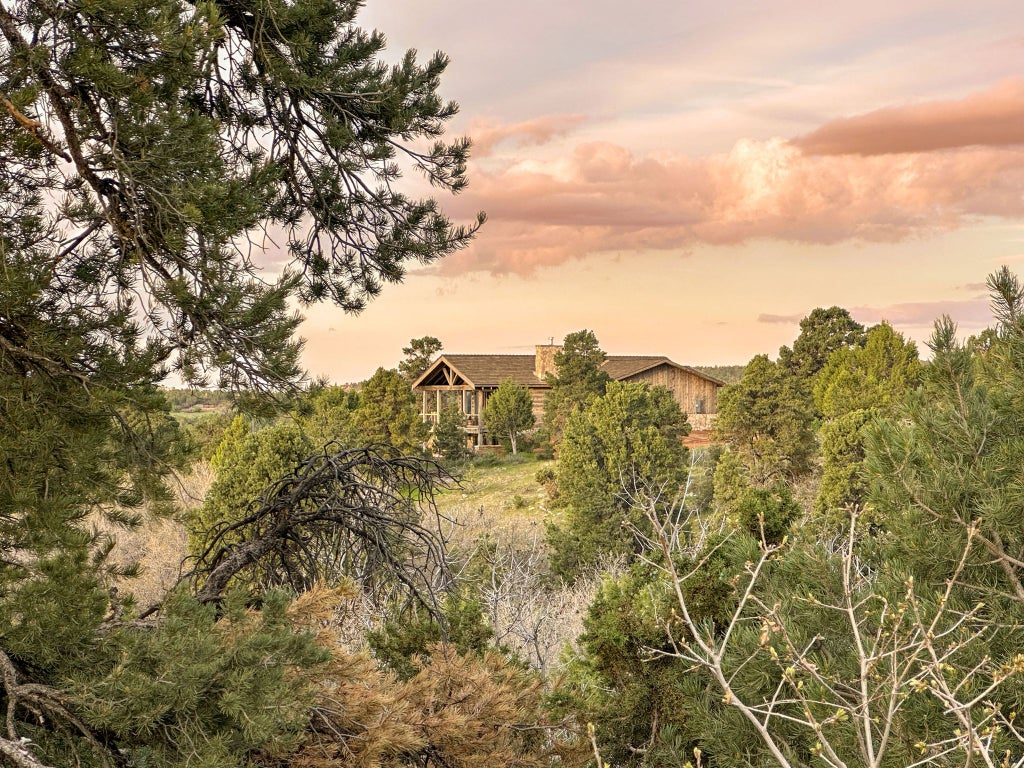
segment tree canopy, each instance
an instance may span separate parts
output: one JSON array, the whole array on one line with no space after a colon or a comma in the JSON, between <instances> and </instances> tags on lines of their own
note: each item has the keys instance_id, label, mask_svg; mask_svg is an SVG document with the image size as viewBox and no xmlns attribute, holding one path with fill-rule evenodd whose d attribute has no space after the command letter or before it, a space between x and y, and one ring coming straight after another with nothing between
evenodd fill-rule
<instances>
[{"instance_id":1,"label":"tree canopy","mask_svg":"<svg viewBox=\"0 0 1024 768\"><path fill-rule=\"evenodd\" d=\"M243 560L256 575L263 557L317 560L318 546L373 503L377 554L388 519L398 524L393 540L410 552L403 494L416 491L413 507L428 498L433 466L411 465L393 493L380 490L391 460L365 456L310 465L283 490L287 504L248 511L204 554L211 571L197 570L156 615L144 617L111 587L136 567L114 567L108 556L114 541L96 522L125 527L168 509L167 472L186 463L188 447L157 386L173 370L186 385L211 383L236 393L291 391L301 380L295 302L331 301L348 311L359 311L386 284L401 280L408 265L433 261L467 244L476 228L449 222L435 200L404 192L402 172L420 172L442 192L464 187L468 140L441 138L457 107L437 94L447 59L440 53L421 63L411 51L392 66L383 61L384 36L358 27L356 0L201 0L99 0L77 3L5 1L0 2L0 453L0 697L8 715L0 743L0 762L31 768L47 765L245 765L295 744L296 724L308 708L308 690L293 674L324 659L305 632L283 626L283 597L229 598L225 589ZM191 683L220 669L230 692ZM301 493L330 496L331 512ZM273 259L280 267L271 278L259 268ZM264 665L251 662L262 647Z\"/></svg>"},{"instance_id":2,"label":"tree canopy","mask_svg":"<svg viewBox=\"0 0 1024 768\"><path fill-rule=\"evenodd\" d=\"M564 338L562 346L554 355L555 373L546 376L551 388L545 399L544 426L551 441L556 443L560 440L569 414L574 410L585 408L592 401L603 394L611 378L601 367L606 358L593 331L584 329L569 334Z\"/></svg>"},{"instance_id":3,"label":"tree canopy","mask_svg":"<svg viewBox=\"0 0 1024 768\"><path fill-rule=\"evenodd\" d=\"M637 542L622 522L631 509L630 492L662 494L662 503L671 503L682 490L687 472L687 450L680 441L691 431L685 416L668 390L643 383L612 382L603 396L595 399L587 409L570 413L558 459L557 476L559 500L566 508L566 525L549 527L549 540L552 546L552 568L556 575L572 579L605 554L628 555L636 552Z\"/></svg>"},{"instance_id":4,"label":"tree canopy","mask_svg":"<svg viewBox=\"0 0 1024 768\"><path fill-rule=\"evenodd\" d=\"M424 373L435 355L440 352L443 346L440 340L430 335L412 339L407 347L402 348L404 358L399 364L399 371L409 382L413 382Z\"/></svg>"},{"instance_id":5,"label":"tree canopy","mask_svg":"<svg viewBox=\"0 0 1024 768\"><path fill-rule=\"evenodd\" d=\"M809 382L826 364L831 354L841 348L863 345L865 327L852 319L849 312L843 308L834 306L827 309L818 307L800 321L800 332L792 347L783 346L779 351L779 363L785 370L801 379Z\"/></svg>"},{"instance_id":6,"label":"tree canopy","mask_svg":"<svg viewBox=\"0 0 1024 768\"><path fill-rule=\"evenodd\" d=\"M417 199L401 191L400 173L414 167L439 188L458 192L464 185L468 141L439 139L457 107L437 94L447 59L440 53L421 65L411 51L394 67L380 61L385 37L355 25L358 1L184 2L177 0L108 0L73 5L23 2L0 4L0 129L1 225L4 264L32 281L37 295L86 321L76 329L87 343L74 351L45 344L20 312L6 312L5 353L23 364L81 373L119 361L173 366L189 384L216 372L219 385L236 389L287 384L300 376L290 299L330 300L349 310L359 310L389 282L401 280L408 262L429 262L467 244L474 229L451 224L432 199ZM288 257L279 280L261 278L253 250L277 243ZM52 319L59 329L71 325L66 314ZM41 306L27 311L40 322L47 317Z\"/></svg>"},{"instance_id":7,"label":"tree canopy","mask_svg":"<svg viewBox=\"0 0 1024 768\"><path fill-rule=\"evenodd\" d=\"M780 478L793 478L805 474L810 470L815 450L815 446L811 424L813 416L807 407L806 399L797 381L778 363L773 362L765 355L757 355L748 363L740 383L724 387L719 397L719 411L715 426L716 432L747 465L751 479L758 484L770 483Z\"/></svg>"},{"instance_id":8,"label":"tree canopy","mask_svg":"<svg viewBox=\"0 0 1024 768\"><path fill-rule=\"evenodd\" d=\"M501 382L498 388L489 397L483 411L484 423L492 434L508 439L513 454L518 454L518 439L522 433L533 427L535 422L532 399L527 388L508 379Z\"/></svg>"}]
</instances>

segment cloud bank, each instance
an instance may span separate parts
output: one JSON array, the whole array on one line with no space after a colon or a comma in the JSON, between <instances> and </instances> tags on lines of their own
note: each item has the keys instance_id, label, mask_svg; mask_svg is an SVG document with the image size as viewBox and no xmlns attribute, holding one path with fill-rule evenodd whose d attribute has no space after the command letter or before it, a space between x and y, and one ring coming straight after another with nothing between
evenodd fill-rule
<instances>
[{"instance_id":1,"label":"cloud bank","mask_svg":"<svg viewBox=\"0 0 1024 768\"><path fill-rule=\"evenodd\" d=\"M830 121L812 132L795 140L794 144L808 154L824 155L845 154L870 155L901 153L916 153L971 146L989 146L996 147L1024 144L1024 80L1012 80L959 100L933 102L888 108L853 117Z\"/></svg>"},{"instance_id":2,"label":"cloud bank","mask_svg":"<svg viewBox=\"0 0 1024 768\"><path fill-rule=\"evenodd\" d=\"M699 159L676 154L636 157L627 148L609 143L580 143L558 161L544 166L525 161L475 171L470 189L457 199L450 212L467 217L484 208L491 219L471 249L447 258L438 269L449 274L477 271L524 274L591 254L643 250L685 251L695 244L735 244L763 238L802 243L893 242L957 228L981 217L1022 217L1024 210L1024 148L976 146L932 152L862 155L854 154L814 155L781 138L764 141L741 140L727 153Z\"/></svg>"}]
</instances>

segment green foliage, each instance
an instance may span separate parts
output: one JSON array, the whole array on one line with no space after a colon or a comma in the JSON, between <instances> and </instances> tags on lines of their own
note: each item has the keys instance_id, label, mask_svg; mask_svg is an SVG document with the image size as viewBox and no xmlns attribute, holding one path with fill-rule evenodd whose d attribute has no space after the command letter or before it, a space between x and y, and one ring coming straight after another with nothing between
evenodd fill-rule
<instances>
[{"instance_id":1,"label":"green foliage","mask_svg":"<svg viewBox=\"0 0 1024 768\"><path fill-rule=\"evenodd\" d=\"M821 428L822 458L823 469L822 478L815 504L815 510L823 522L842 525L848 516L845 511L846 504L861 505L866 497L867 483L863 475L865 428L875 416L871 410L854 410L826 422Z\"/></svg>"},{"instance_id":2,"label":"green foliage","mask_svg":"<svg viewBox=\"0 0 1024 768\"><path fill-rule=\"evenodd\" d=\"M457 464L466 461L472 453L467 446L467 437L465 429L466 418L457 403L449 403L440 413L432 434L432 442L435 453L439 454L446 462Z\"/></svg>"},{"instance_id":3,"label":"green foliage","mask_svg":"<svg viewBox=\"0 0 1024 768\"><path fill-rule=\"evenodd\" d=\"M914 343L908 342L888 324L883 323L870 328L863 347L844 347L833 353L824 369L818 374L814 386L814 396L819 409L827 420L820 430L823 474L815 506L820 519L841 525L846 516L844 508L847 504L862 504L867 484L863 478L864 428L872 419L893 412L908 392L920 385L921 369Z\"/></svg>"},{"instance_id":4,"label":"green foliage","mask_svg":"<svg viewBox=\"0 0 1024 768\"><path fill-rule=\"evenodd\" d=\"M750 489L736 507L741 529L703 536L690 519L651 532L655 545L627 576L606 584L588 613L581 654L568 667L569 688L554 700L593 722L603 757L623 765L673 765L697 747L706 766L754 766L998 764L1020 753L1022 738L1006 725L1024 705L1024 661L1021 656L1024 582L1019 554L1024 548L1024 529L1019 512L1024 501L1024 323L1024 294L997 272L1003 290L994 290L1000 325L983 354L990 357L981 368L973 358L977 347L958 344L950 319L939 320L931 342L933 361L922 370L922 387L895 398L890 415L867 420L867 409L856 408L834 418L838 434L868 436L847 441L850 451L863 447L870 522L854 513L841 534L791 525L798 510L786 490ZM719 461L723 485L741 472Z\"/></svg>"},{"instance_id":5,"label":"green foliage","mask_svg":"<svg viewBox=\"0 0 1024 768\"><path fill-rule=\"evenodd\" d=\"M175 0L92 0L80 3L5 3L0 6L0 518L0 693L7 714L0 761L37 765L30 755L39 743L56 765L221 766L282 762L310 708L300 670L307 661L284 625L282 599L267 595L257 618L243 618L238 600L212 610L169 601L160 614L125 629L121 609L131 618L131 599L111 601L111 588L133 570L109 564L113 531L170 508L164 475L182 466L190 448L157 386L173 371L189 386L217 385L252 407L274 408L300 381L297 301L329 301L356 312L388 283L401 281L408 264L428 263L468 244L475 228L453 226L433 200L403 193L398 166L412 166L443 191L464 187L468 141L440 139L457 106L437 96L447 59L441 53L420 64L412 51L391 65L383 60L384 36L356 25L357 1L182 2ZM257 479L239 466L247 426L241 422L217 459L226 481L211 500L217 521L237 520ZM257 267L267 232L273 232L287 258L270 278ZM252 449L253 466L278 461L288 452L269 444ZM82 699L69 698L71 680ZM303 442L289 432L288 447ZM87 723L100 737L89 742Z\"/></svg>"},{"instance_id":6,"label":"green foliage","mask_svg":"<svg viewBox=\"0 0 1024 768\"><path fill-rule=\"evenodd\" d=\"M521 434L534 426L535 420L532 401L528 388L517 384L510 379L501 382L498 388L488 398L482 414L483 422L492 434L506 436L509 441L513 455L518 453L518 440Z\"/></svg>"},{"instance_id":7,"label":"green foliage","mask_svg":"<svg viewBox=\"0 0 1024 768\"><path fill-rule=\"evenodd\" d=\"M767 485L780 479L793 480L811 471L816 448L812 428L813 415L796 379L779 364L774 363L765 355L758 355L749 362L740 383L721 389L718 404L719 411L715 425L717 435L744 464L754 484Z\"/></svg>"},{"instance_id":8,"label":"green foliage","mask_svg":"<svg viewBox=\"0 0 1024 768\"><path fill-rule=\"evenodd\" d=\"M662 571L645 563L634 563L624 576L606 580L587 610L579 653L569 656L564 687L551 698L555 712L571 712L593 724L603 758L613 765L676 768L679 754L693 756L693 748L713 742L715 738L701 728L721 721L723 707L719 699L707 695L706 682L686 661L671 657L672 643L665 631L676 609L671 583ZM699 570L699 576L682 585L696 620L724 629L736 604L736 591L732 579L739 558L749 556L751 540L718 539L710 543L701 568L694 559L682 558L677 565L682 571Z\"/></svg>"},{"instance_id":9,"label":"green foliage","mask_svg":"<svg viewBox=\"0 0 1024 768\"><path fill-rule=\"evenodd\" d=\"M817 308L800 321L800 333L791 348L784 346L779 351L779 364L786 371L807 385L826 364L834 351L864 345L864 327L852 319L848 311L836 305L827 309Z\"/></svg>"},{"instance_id":10,"label":"green foliage","mask_svg":"<svg viewBox=\"0 0 1024 768\"><path fill-rule=\"evenodd\" d=\"M769 546L779 545L786 536L790 534L792 525L800 516L801 508L786 485L780 484L768 489L750 488L741 497L736 508L739 525L757 540Z\"/></svg>"},{"instance_id":11,"label":"green foliage","mask_svg":"<svg viewBox=\"0 0 1024 768\"><path fill-rule=\"evenodd\" d=\"M726 450L720 456L715 466L713 478L713 497L716 510L732 524L737 524L739 503L751 486L746 466L734 452Z\"/></svg>"},{"instance_id":12,"label":"green foliage","mask_svg":"<svg viewBox=\"0 0 1024 768\"><path fill-rule=\"evenodd\" d=\"M691 366L696 370L723 382L725 384L733 384L739 382L742 377L745 366L741 365L721 365L717 366Z\"/></svg>"},{"instance_id":13,"label":"green foliage","mask_svg":"<svg viewBox=\"0 0 1024 768\"><path fill-rule=\"evenodd\" d=\"M1016 562L1008 559L1024 547L1024 528L1018 511L1024 496L1024 478L1019 470L1024 451L1024 322L1012 305L1001 306L1009 322L999 325L1000 342L993 350L992 378L979 379L969 346L957 342L953 323L947 317L938 322L929 344L933 354L932 362L922 370L922 385L890 419L878 422L867 434L865 464L870 487L870 500L881 522L895 534L890 545L907 558L922 548L933 553L922 565L928 573L950 569L953 558L963 548L968 526L974 524L988 545L984 557L992 557L1001 568L986 567L969 573L973 580L985 575L987 589L1024 596Z\"/></svg>"},{"instance_id":14,"label":"green foliage","mask_svg":"<svg viewBox=\"0 0 1024 768\"><path fill-rule=\"evenodd\" d=\"M551 569L560 578L573 580L604 553L631 555L637 550L630 524L643 530L643 519L626 495L633 493L657 495L661 506L675 502L687 473L688 453L681 440L689 431L689 426L676 401L667 390L642 383L614 383L584 411L574 411L569 417L557 464L558 500L566 507L566 526L549 526L548 539L552 548Z\"/></svg>"},{"instance_id":15,"label":"green foliage","mask_svg":"<svg viewBox=\"0 0 1024 768\"><path fill-rule=\"evenodd\" d=\"M568 417L573 411L585 409L595 398L603 395L611 379L601 368L607 356L601 349L595 334L585 329L567 335L563 341L562 347L554 356L556 374L548 374L548 382L551 386L545 400L544 427L548 440L554 444L560 443Z\"/></svg>"},{"instance_id":16,"label":"green foliage","mask_svg":"<svg viewBox=\"0 0 1024 768\"><path fill-rule=\"evenodd\" d=\"M651 746L653 727L669 724L680 725L686 721L691 706L684 693L687 670L683 664L653 655L652 651L668 649L662 623L672 613L668 585L649 569L636 564L627 575L615 580L607 579L588 608L580 643L583 653L572 660L567 669L568 684L555 701L593 724L601 745L602 757L615 765L636 766L645 764L639 751Z\"/></svg>"},{"instance_id":17,"label":"green foliage","mask_svg":"<svg viewBox=\"0 0 1024 768\"><path fill-rule=\"evenodd\" d=\"M216 449L223 439L225 433L233 421L233 417L227 412L205 413L187 423L187 431L196 446L200 459L209 461Z\"/></svg>"},{"instance_id":18,"label":"green foliage","mask_svg":"<svg viewBox=\"0 0 1024 768\"><path fill-rule=\"evenodd\" d=\"M207 411L224 412L232 406L232 398L229 392L217 390L169 388L163 388L164 394L172 412L198 412Z\"/></svg>"},{"instance_id":19,"label":"green foliage","mask_svg":"<svg viewBox=\"0 0 1024 768\"><path fill-rule=\"evenodd\" d=\"M405 357L399 364L398 370L409 383L415 382L427 369L436 354L442 350L443 346L441 341L431 335L412 339L408 346L401 349Z\"/></svg>"},{"instance_id":20,"label":"green foliage","mask_svg":"<svg viewBox=\"0 0 1024 768\"><path fill-rule=\"evenodd\" d=\"M468 140L436 141L424 151L420 142L437 139L458 108L436 94L448 60L440 52L421 65L411 50L393 67L381 62L385 36L355 26L358 3L289 2L274 0L243 11L216 3L183 4L169 0L102 0L69 10L55 6L17 6L4 14L2 90L16 107L0 114L4 167L20 169L2 183L5 211L19 194L20 211L0 228L10 233L7 246L28 255L21 242L46 251L57 283L99 308L111 293L127 308L135 291L144 291L164 308L156 336L179 349L174 365L191 384L216 371L224 388L296 381L298 345L292 337L299 319L288 308L288 299L331 300L347 309L358 310L387 283L402 280L406 263L430 261L468 244L473 230L452 225L432 199L414 199L400 191L398 158L408 158L435 186L454 191L464 187ZM241 258L233 243L264 226L280 227L291 260L278 282L261 283L251 260ZM40 190L49 190L63 201L60 206L45 205ZM136 322L130 311L118 323L126 330ZM25 126L37 117L44 123L37 131Z\"/></svg>"},{"instance_id":21,"label":"green foliage","mask_svg":"<svg viewBox=\"0 0 1024 768\"><path fill-rule=\"evenodd\" d=\"M441 605L442 626L435 617L413 606L397 613L396 617L388 621L379 629L367 633L367 641L378 661L404 679L410 678L419 672L431 646L442 642L449 643L458 654L481 654L488 649L493 639L493 631L487 622L482 602L466 587L446 594Z\"/></svg>"},{"instance_id":22,"label":"green foliage","mask_svg":"<svg viewBox=\"0 0 1024 768\"><path fill-rule=\"evenodd\" d=\"M217 450L211 463L217 468L217 475L201 507L190 512L188 523L189 550L198 556L204 552L216 530L243 520L266 489L294 468L314 451L314 446L295 424L284 423L253 432L244 417L240 416L235 419ZM234 537L228 537L227 541L238 540Z\"/></svg>"},{"instance_id":23,"label":"green foliage","mask_svg":"<svg viewBox=\"0 0 1024 768\"><path fill-rule=\"evenodd\" d=\"M422 421L416 399L406 380L394 369L378 368L374 375L359 389L360 404L353 416L354 425L365 444L383 443L392 446L402 453L413 454L420 453L428 436L428 427Z\"/></svg>"},{"instance_id":24,"label":"green foliage","mask_svg":"<svg viewBox=\"0 0 1024 768\"><path fill-rule=\"evenodd\" d=\"M265 595L259 612L248 609L246 595L230 592L223 605L222 619L212 605L203 606L181 592L167 602L162 619L154 630L126 627L108 636L102 651L107 660L100 675L93 670L77 670L72 677L72 693L90 725L131 746L125 756L133 764L156 768L194 766L244 768L258 752L268 757L285 755L299 744L317 691L302 670L311 670L328 658L308 635L294 631L286 613L289 597L275 592Z\"/></svg>"},{"instance_id":25,"label":"green foliage","mask_svg":"<svg viewBox=\"0 0 1024 768\"><path fill-rule=\"evenodd\" d=\"M355 414L361 402L358 392L349 388L337 386L319 386L312 388L295 406L295 422L316 448L333 444L340 447L357 447L363 440L355 424Z\"/></svg>"},{"instance_id":26,"label":"green foliage","mask_svg":"<svg viewBox=\"0 0 1024 768\"><path fill-rule=\"evenodd\" d=\"M836 418L852 411L866 409L887 409L897 404L904 393L917 385L920 378L920 365L915 343L907 341L886 322L869 328L862 346L842 347L834 352L816 378L813 387L815 401L820 412L827 418Z\"/></svg>"}]
</instances>

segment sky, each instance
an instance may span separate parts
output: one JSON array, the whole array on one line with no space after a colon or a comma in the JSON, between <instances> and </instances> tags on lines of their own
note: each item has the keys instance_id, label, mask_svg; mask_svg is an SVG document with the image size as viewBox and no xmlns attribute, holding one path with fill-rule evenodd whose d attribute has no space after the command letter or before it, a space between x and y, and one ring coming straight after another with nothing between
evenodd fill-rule
<instances>
[{"instance_id":1,"label":"sky","mask_svg":"<svg viewBox=\"0 0 1024 768\"><path fill-rule=\"evenodd\" d=\"M461 105L449 134L474 140L467 190L438 198L448 215L467 224L482 209L489 217L471 247L432 265L412 269L357 316L323 305L303 309L304 361L310 372L340 383L364 380L379 366L395 367L410 338L435 335L450 353L521 353L589 327L609 354L663 354L684 365L739 364L793 342L801 319L815 307L840 305L866 325L886 320L923 348L935 318L946 312L967 336L991 323L985 277L1004 263L1024 275L1024 11L1014 2L909 0L811 1L655 0L627 3L598 0L368 0L358 22L386 33L391 57L413 47L424 57L442 49L451 59L440 92Z\"/></svg>"}]
</instances>

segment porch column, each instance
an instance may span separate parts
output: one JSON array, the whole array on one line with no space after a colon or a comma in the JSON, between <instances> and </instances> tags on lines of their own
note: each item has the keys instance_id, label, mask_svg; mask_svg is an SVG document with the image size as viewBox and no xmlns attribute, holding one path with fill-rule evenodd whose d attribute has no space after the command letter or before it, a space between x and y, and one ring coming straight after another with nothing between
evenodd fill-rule
<instances>
[{"instance_id":1,"label":"porch column","mask_svg":"<svg viewBox=\"0 0 1024 768\"><path fill-rule=\"evenodd\" d=\"M477 447L484 445L484 424L482 415L483 411L483 390L478 390L474 392L474 397L476 401L476 409L478 416Z\"/></svg>"}]
</instances>

